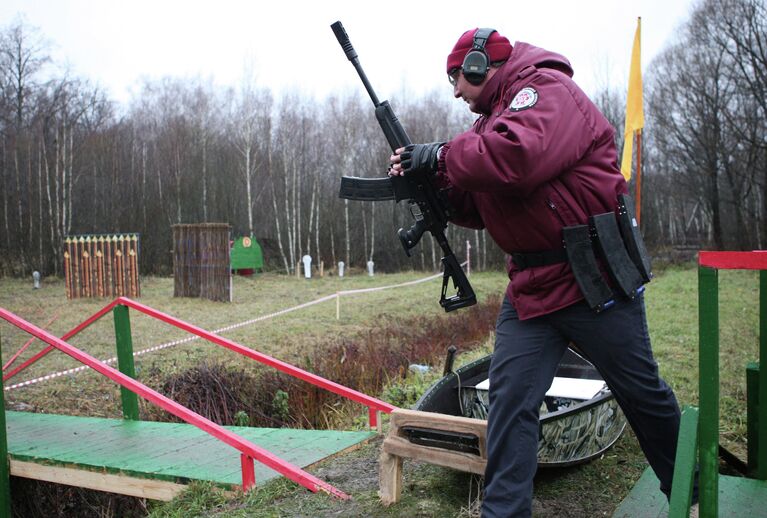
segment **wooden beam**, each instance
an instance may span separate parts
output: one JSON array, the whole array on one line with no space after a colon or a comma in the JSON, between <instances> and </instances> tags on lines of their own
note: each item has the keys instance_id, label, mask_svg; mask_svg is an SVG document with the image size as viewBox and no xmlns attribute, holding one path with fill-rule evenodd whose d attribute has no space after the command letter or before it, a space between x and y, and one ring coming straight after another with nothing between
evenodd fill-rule
<instances>
[{"instance_id":1,"label":"wooden beam","mask_svg":"<svg viewBox=\"0 0 767 518\"><path fill-rule=\"evenodd\" d=\"M486 459L467 453L446 450L434 447L414 444L404 438L398 437L389 437L384 441L383 448L383 452L399 456L422 461L432 464L477 474L484 474L486 465Z\"/></svg>"},{"instance_id":2,"label":"wooden beam","mask_svg":"<svg viewBox=\"0 0 767 518\"><path fill-rule=\"evenodd\" d=\"M73 486L143 498L166 501L171 500L188 486L171 482L113 474L50 465L46 465L10 459L10 474L14 476Z\"/></svg>"},{"instance_id":3,"label":"wooden beam","mask_svg":"<svg viewBox=\"0 0 767 518\"><path fill-rule=\"evenodd\" d=\"M698 428L698 411L697 407L687 406L682 413L673 475L673 488L670 498L668 518L687 518L689 514L695 478L695 472L697 464Z\"/></svg>"},{"instance_id":4,"label":"wooden beam","mask_svg":"<svg viewBox=\"0 0 767 518\"><path fill-rule=\"evenodd\" d=\"M767 270L767 251L761 250L747 252L741 251L700 251L698 255L698 260L699 266L720 269L738 269L761 270Z\"/></svg>"},{"instance_id":5,"label":"wooden beam","mask_svg":"<svg viewBox=\"0 0 767 518\"><path fill-rule=\"evenodd\" d=\"M401 498L402 486L402 472L403 462L402 457L390 454L382 451L379 460L379 490L378 495L383 505L387 506L399 502Z\"/></svg>"},{"instance_id":6,"label":"wooden beam","mask_svg":"<svg viewBox=\"0 0 767 518\"><path fill-rule=\"evenodd\" d=\"M720 411L719 406L720 389L719 328L719 307L718 270L713 268L698 266L698 277L699 349L699 420L698 425L699 489L700 515L709 518L718 515L719 485L719 460L718 456Z\"/></svg>"},{"instance_id":7,"label":"wooden beam","mask_svg":"<svg viewBox=\"0 0 767 518\"><path fill-rule=\"evenodd\" d=\"M389 505L400 501L402 486L402 462L404 458L410 458L458 470L479 474L484 474L486 463L486 445L487 421L437 413L402 409L395 409L391 414L389 431L382 445L382 450L379 462L379 496L383 505ZM411 443L400 430L408 426L423 429L454 432L474 435L478 438L479 448L479 455Z\"/></svg>"},{"instance_id":8,"label":"wooden beam","mask_svg":"<svg viewBox=\"0 0 767 518\"><path fill-rule=\"evenodd\" d=\"M476 435L479 443L480 457L486 458L486 447L487 421L459 416L405 409L396 409L391 412L390 427L388 437L401 436L400 429L407 426L471 434Z\"/></svg>"},{"instance_id":9,"label":"wooden beam","mask_svg":"<svg viewBox=\"0 0 767 518\"><path fill-rule=\"evenodd\" d=\"M128 307L121 305L116 305L113 309L113 313L117 355L119 371L131 378L136 379L129 311ZM120 387L121 394L122 410L123 418L136 421L140 419L138 397L136 393L125 387Z\"/></svg>"}]
</instances>

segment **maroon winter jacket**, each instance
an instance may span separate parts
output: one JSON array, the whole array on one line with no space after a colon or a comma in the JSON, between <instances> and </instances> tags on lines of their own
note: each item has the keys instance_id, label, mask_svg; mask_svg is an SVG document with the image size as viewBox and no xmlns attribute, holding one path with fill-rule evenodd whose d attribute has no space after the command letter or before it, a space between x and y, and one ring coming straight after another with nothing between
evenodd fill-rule
<instances>
[{"instance_id":1,"label":"maroon winter jacket","mask_svg":"<svg viewBox=\"0 0 767 518\"><path fill-rule=\"evenodd\" d=\"M517 41L509 59L485 85L477 104L482 114L470 129L451 140L441 153L438 175L440 185L448 189L449 200L456 210L453 223L471 228L485 228L500 247L507 253L548 251L562 248L562 227L587 223L588 216L616 210L617 195L627 192L626 183L618 168L613 127L571 78L573 73L568 60L563 56ZM520 270L509 258L507 266L510 280L506 293L522 320L567 307L583 298L568 263L561 263Z\"/></svg>"}]
</instances>

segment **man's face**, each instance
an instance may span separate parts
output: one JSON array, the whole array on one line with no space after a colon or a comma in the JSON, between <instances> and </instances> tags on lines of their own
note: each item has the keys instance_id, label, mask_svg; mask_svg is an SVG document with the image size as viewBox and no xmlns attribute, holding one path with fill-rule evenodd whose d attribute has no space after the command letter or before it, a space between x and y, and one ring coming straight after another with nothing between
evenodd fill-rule
<instances>
[{"instance_id":1,"label":"man's face","mask_svg":"<svg viewBox=\"0 0 767 518\"><path fill-rule=\"evenodd\" d=\"M475 113L480 113L477 108L476 102L488 80L497 72L498 68L494 67L490 67L486 76L482 83L478 85L474 85L466 80L461 69L456 69L453 73L449 74L449 78L454 90L454 97L463 99L468 104L471 111Z\"/></svg>"}]
</instances>

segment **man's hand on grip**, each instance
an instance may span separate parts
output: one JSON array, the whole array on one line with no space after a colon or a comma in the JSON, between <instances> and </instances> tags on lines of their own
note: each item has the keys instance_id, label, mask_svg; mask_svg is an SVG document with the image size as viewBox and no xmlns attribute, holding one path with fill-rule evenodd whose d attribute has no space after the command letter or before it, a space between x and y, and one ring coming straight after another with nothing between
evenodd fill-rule
<instances>
[{"instance_id":1,"label":"man's hand on grip","mask_svg":"<svg viewBox=\"0 0 767 518\"><path fill-rule=\"evenodd\" d=\"M440 148L444 145L444 142L434 142L436 143L418 144L412 144L396 150L394 155L390 158L391 166L390 175L396 175L422 173L435 173L437 169Z\"/></svg>"}]
</instances>

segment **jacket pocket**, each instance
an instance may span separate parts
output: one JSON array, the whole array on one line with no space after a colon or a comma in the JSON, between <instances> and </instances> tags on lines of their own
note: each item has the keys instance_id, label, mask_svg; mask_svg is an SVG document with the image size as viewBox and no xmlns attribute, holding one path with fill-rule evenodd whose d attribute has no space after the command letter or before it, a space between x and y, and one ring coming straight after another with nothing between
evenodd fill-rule
<instances>
[{"instance_id":1,"label":"jacket pocket","mask_svg":"<svg viewBox=\"0 0 767 518\"><path fill-rule=\"evenodd\" d=\"M553 183L547 197L547 204L563 227L577 225L583 223L576 213L573 209L574 201L569 193L563 194Z\"/></svg>"}]
</instances>

